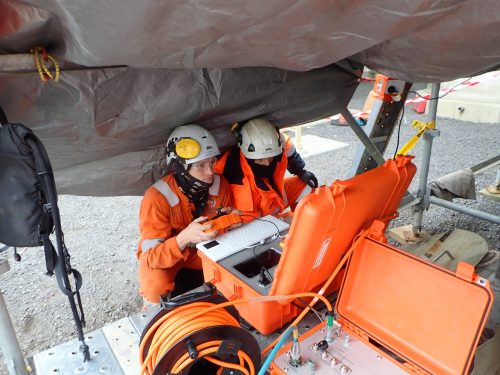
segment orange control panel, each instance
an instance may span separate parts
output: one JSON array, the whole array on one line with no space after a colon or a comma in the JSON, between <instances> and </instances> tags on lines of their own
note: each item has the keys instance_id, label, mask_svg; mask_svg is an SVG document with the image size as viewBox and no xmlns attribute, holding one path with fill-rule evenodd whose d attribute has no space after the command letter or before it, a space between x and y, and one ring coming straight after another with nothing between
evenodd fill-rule
<instances>
[{"instance_id":1,"label":"orange control panel","mask_svg":"<svg viewBox=\"0 0 500 375\"><path fill-rule=\"evenodd\" d=\"M213 226L205 231L206 232L210 232L217 231L222 232L226 229L235 224L241 223L241 216L237 214L226 214L228 215L221 216L213 220L206 222L209 223L213 223Z\"/></svg>"}]
</instances>

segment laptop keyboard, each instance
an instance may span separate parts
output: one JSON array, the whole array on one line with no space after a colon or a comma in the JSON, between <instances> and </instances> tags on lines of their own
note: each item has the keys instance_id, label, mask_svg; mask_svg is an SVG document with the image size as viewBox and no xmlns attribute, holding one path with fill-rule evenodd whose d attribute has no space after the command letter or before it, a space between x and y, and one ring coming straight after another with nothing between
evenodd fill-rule
<instances>
[{"instance_id":1,"label":"laptop keyboard","mask_svg":"<svg viewBox=\"0 0 500 375\"><path fill-rule=\"evenodd\" d=\"M215 239L199 243L195 246L212 260L216 262L242 250L256 245L280 233L289 228L289 224L271 215L268 215L261 218L256 219L237 228L223 234Z\"/></svg>"}]
</instances>

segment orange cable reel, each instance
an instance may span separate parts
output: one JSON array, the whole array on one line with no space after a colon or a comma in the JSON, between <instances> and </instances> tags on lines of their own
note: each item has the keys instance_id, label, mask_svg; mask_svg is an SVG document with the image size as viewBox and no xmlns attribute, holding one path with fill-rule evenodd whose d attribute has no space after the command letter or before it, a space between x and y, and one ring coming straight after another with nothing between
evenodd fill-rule
<instances>
[{"instance_id":1,"label":"orange cable reel","mask_svg":"<svg viewBox=\"0 0 500 375\"><path fill-rule=\"evenodd\" d=\"M146 328L141 339L139 351L139 358L141 366L140 374L152 375L159 364L174 347L187 341L203 330L218 327L222 329L231 328L242 334L246 335L246 341L243 345L251 346L253 341L259 355L258 344L250 333L240 327L238 321L224 308L238 304L249 303L262 303L285 299L293 299L303 297L314 297L312 304L319 300L324 302L328 310L332 312L332 307L329 301L321 294L310 292L282 296L266 296L255 298L242 298L218 304L206 302L193 302L179 307L165 314L158 319L153 318L154 323ZM214 339L195 345L197 355L193 358L188 351L183 350L182 354L169 369L170 373L179 374L194 362L202 358L223 368L236 369L246 375L255 375L255 364L260 364L260 360L251 357L247 350L240 349L236 352L239 364L223 361L214 357L223 342L219 339Z\"/></svg>"}]
</instances>

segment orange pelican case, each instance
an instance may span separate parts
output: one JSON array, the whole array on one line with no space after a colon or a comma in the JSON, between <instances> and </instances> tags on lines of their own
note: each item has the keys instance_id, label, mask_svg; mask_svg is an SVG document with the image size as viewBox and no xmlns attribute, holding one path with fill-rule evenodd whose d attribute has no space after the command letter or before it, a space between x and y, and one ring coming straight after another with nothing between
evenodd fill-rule
<instances>
[{"instance_id":1,"label":"orange pelican case","mask_svg":"<svg viewBox=\"0 0 500 375\"><path fill-rule=\"evenodd\" d=\"M460 261L455 273L408 253L385 244L384 223L375 221L367 235L356 245L348 265L336 304L338 320L343 330L394 363L408 373L417 374L468 374L482 332L486 323L493 301L493 296L488 281L475 275L473 266ZM273 363L271 375L284 375L283 371ZM404 360L402 364L384 351L389 351ZM290 349L289 345L280 350L279 355ZM379 350L372 342L377 343L386 350ZM300 340L306 339L311 333L306 333ZM348 358L355 366L356 358ZM322 328L323 323L310 331Z\"/></svg>"},{"instance_id":2,"label":"orange pelican case","mask_svg":"<svg viewBox=\"0 0 500 375\"><path fill-rule=\"evenodd\" d=\"M350 247L355 236L363 229L367 229L375 219L387 223L397 215L397 208L416 171L416 167L411 162L412 156L402 156L394 160L388 160L381 166L344 181L338 180L328 187L324 186L317 188L315 192L302 199L295 210L289 231L281 245L283 249L277 249L281 254L278 264L267 268L272 277L272 282L264 287L259 286L255 281L235 271L230 258L244 256L240 253L218 262L213 262L200 251L198 253L202 260L205 281L212 282L227 299L250 297L275 296L319 290L332 273L345 253ZM291 303L282 301L276 302L240 304L236 306L241 316L261 333L269 334L281 327L299 314L302 309ZM341 272L327 292L339 289L342 278ZM256 250L242 250L247 253L249 258L255 258ZM257 248L258 253L265 249Z\"/></svg>"}]
</instances>

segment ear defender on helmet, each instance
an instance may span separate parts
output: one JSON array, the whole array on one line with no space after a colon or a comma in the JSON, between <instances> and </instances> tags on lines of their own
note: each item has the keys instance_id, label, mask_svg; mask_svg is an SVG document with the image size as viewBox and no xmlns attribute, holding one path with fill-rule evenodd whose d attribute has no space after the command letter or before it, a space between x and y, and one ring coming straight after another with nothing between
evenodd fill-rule
<instances>
[{"instance_id":1,"label":"ear defender on helmet","mask_svg":"<svg viewBox=\"0 0 500 375\"><path fill-rule=\"evenodd\" d=\"M237 134L237 142L238 146L242 147L243 139L243 137L241 133L241 128L242 130L243 125L239 123L236 123L232 125L231 130ZM247 148L247 152L255 152L255 146L251 143L250 143Z\"/></svg>"},{"instance_id":2,"label":"ear defender on helmet","mask_svg":"<svg viewBox=\"0 0 500 375\"><path fill-rule=\"evenodd\" d=\"M241 124L236 122L237 123L232 124L231 128L231 132L235 133L237 137L237 142L238 146L241 146L242 144L242 139L241 130L242 126Z\"/></svg>"},{"instance_id":3,"label":"ear defender on helmet","mask_svg":"<svg viewBox=\"0 0 500 375\"><path fill-rule=\"evenodd\" d=\"M197 140L190 138L185 138L178 141L175 146L175 154L180 158L187 159L191 159L196 158L200 154L201 150L201 146Z\"/></svg>"},{"instance_id":4,"label":"ear defender on helmet","mask_svg":"<svg viewBox=\"0 0 500 375\"><path fill-rule=\"evenodd\" d=\"M171 154L180 161L184 163L188 160L196 158L201 152L201 146L197 140L190 138L183 138L181 139L171 139L167 146L167 157Z\"/></svg>"},{"instance_id":5,"label":"ear defender on helmet","mask_svg":"<svg viewBox=\"0 0 500 375\"><path fill-rule=\"evenodd\" d=\"M167 163L175 159L187 165L206 159L219 155L220 151L214 138L209 131L196 124L189 124L187 125L179 126L173 130L167 142L166 148L167 158Z\"/></svg>"},{"instance_id":6,"label":"ear defender on helmet","mask_svg":"<svg viewBox=\"0 0 500 375\"><path fill-rule=\"evenodd\" d=\"M278 145L283 148L282 139L282 137L278 127L275 127L276 131L278 135Z\"/></svg>"}]
</instances>

